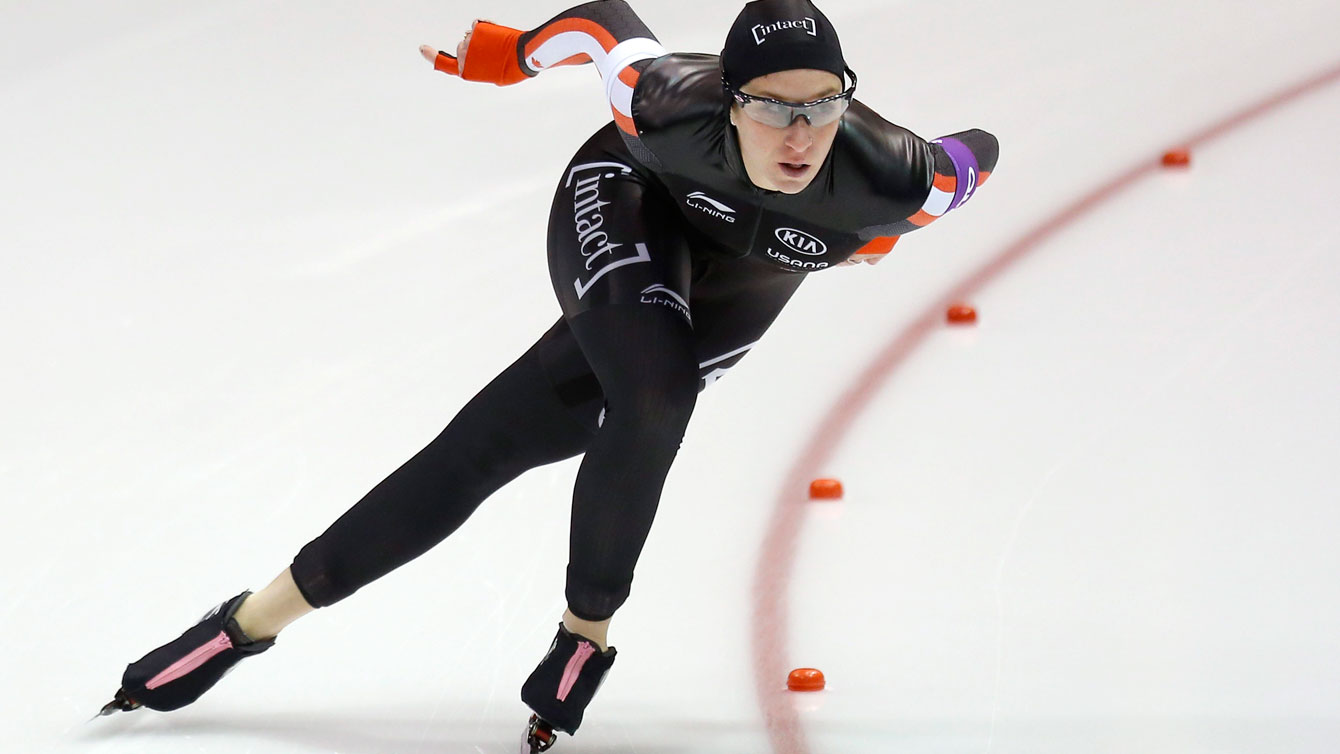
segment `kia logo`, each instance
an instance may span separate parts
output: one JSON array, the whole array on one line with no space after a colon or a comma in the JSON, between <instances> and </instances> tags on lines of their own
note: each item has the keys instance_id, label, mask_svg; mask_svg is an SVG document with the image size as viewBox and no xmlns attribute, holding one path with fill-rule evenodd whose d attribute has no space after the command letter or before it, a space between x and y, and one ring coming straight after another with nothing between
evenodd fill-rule
<instances>
[{"instance_id":1,"label":"kia logo","mask_svg":"<svg viewBox=\"0 0 1340 754\"><path fill-rule=\"evenodd\" d=\"M778 228L775 232L775 236L779 241L790 249L799 253L812 256L819 256L827 253L827 247L825 243L817 238L805 232L790 228Z\"/></svg>"}]
</instances>

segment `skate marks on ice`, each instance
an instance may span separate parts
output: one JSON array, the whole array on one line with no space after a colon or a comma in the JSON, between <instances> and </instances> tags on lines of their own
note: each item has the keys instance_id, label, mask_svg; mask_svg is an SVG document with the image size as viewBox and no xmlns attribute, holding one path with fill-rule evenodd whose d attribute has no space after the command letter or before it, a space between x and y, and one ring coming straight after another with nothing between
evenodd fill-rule
<instances>
[{"instance_id":1,"label":"skate marks on ice","mask_svg":"<svg viewBox=\"0 0 1340 754\"><path fill-rule=\"evenodd\" d=\"M70 749L93 753L119 751L179 753L188 746L207 751L211 745L225 744L234 750L257 754L302 751L338 752L349 754L516 754L528 716L519 701L512 721L495 716L490 722L468 724L469 732L445 730L450 725L440 718L407 714L401 709L383 713L365 708L348 712L304 713L263 713L239 712L234 716L164 713L140 710L77 726L66 738ZM563 733L550 751L554 754L697 754L704 751L725 754L757 754L761 741L750 722L704 724L701 720L670 721L649 717L642 723L606 724L581 731L577 740ZM475 712L454 715L458 720L479 720ZM426 727L438 728L440 732L424 736L421 731Z\"/></svg>"},{"instance_id":2,"label":"skate marks on ice","mask_svg":"<svg viewBox=\"0 0 1340 754\"><path fill-rule=\"evenodd\" d=\"M515 752L515 744L502 745L515 739L521 723L513 731L499 721L466 738L449 734L424 736L421 731L433 718L363 709L345 713L239 713L235 716L196 715L170 718L164 714L140 711L88 725L73 741L80 744L108 744L92 751L120 751L165 752L180 751L184 742L194 740L203 751L220 744L258 754L298 751L337 751L352 754L383 754L387 752L486 752Z\"/></svg>"}]
</instances>

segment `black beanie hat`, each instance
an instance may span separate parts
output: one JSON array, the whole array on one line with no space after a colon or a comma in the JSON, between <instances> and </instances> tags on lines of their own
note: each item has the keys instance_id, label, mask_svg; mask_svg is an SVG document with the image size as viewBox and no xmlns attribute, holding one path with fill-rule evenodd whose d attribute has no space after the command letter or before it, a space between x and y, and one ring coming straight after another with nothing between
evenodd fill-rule
<instances>
[{"instance_id":1,"label":"black beanie hat","mask_svg":"<svg viewBox=\"0 0 1340 754\"><path fill-rule=\"evenodd\" d=\"M836 31L825 15L809 0L755 0L746 4L729 31L721 56L723 72L730 85L737 88L760 76L785 70L800 69L815 69L831 72L842 79L846 66Z\"/></svg>"}]
</instances>

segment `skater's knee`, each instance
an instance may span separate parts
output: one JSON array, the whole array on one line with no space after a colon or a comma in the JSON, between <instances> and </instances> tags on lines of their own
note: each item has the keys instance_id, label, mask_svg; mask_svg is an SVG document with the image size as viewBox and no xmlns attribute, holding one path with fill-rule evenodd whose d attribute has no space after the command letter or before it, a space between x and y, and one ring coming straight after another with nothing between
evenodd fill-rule
<instances>
[{"instance_id":1,"label":"skater's knee","mask_svg":"<svg viewBox=\"0 0 1340 754\"><path fill-rule=\"evenodd\" d=\"M697 373L683 369L663 371L624 390L612 391L608 394L604 423L607 428L617 428L640 447L649 448L661 447L677 450L684 434L695 407L697 398Z\"/></svg>"}]
</instances>

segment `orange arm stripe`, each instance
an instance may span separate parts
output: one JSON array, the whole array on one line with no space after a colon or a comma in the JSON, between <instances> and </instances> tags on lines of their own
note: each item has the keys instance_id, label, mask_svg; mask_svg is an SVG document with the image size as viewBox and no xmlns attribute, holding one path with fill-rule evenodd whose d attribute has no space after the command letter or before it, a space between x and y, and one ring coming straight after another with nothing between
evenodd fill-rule
<instances>
[{"instance_id":1,"label":"orange arm stripe","mask_svg":"<svg viewBox=\"0 0 1340 754\"><path fill-rule=\"evenodd\" d=\"M858 250L854 255L881 255L889 253L894 247L901 237L899 236L893 236L889 237L879 237L874 239Z\"/></svg>"},{"instance_id":2,"label":"orange arm stripe","mask_svg":"<svg viewBox=\"0 0 1340 754\"><path fill-rule=\"evenodd\" d=\"M934 176L933 186L941 191L952 194L956 191L957 185L957 180L955 176L941 174L937 172Z\"/></svg>"},{"instance_id":3,"label":"orange arm stripe","mask_svg":"<svg viewBox=\"0 0 1340 754\"><path fill-rule=\"evenodd\" d=\"M570 65L580 65L592 62L591 58L587 55L583 53L579 53L556 63L549 67L556 67Z\"/></svg>"},{"instance_id":4,"label":"orange arm stripe","mask_svg":"<svg viewBox=\"0 0 1340 754\"><path fill-rule=\"evenodd\" d=\"M907 220L918 227L925 227L938 218L922 210L921 210Z\"/></svg>"},{"instance_id":5,"label":"orange arm stripe","mask_svg":"<svg viewBox=\"0 0 1340 754\"><path fill-rule=\"evenodd\" d=\"M616 109L612 108L614 119L619 128L628 134L635 137L638 136L638 130L632 118L625 116Z\"/></svg>"},{"instance_id":6,"label":"orange arm stripe","mask_svg":"<svg viewBox=\"0 0 1340 754\"><path fill-rule=\"evenodd\" d=\"M978 185L979 187L985 183L991 175L991 171L984 171L978 173Z\"/></svg>"},{"instance_id":7,"label":"orange arm stripe","mask_svg":"<svg viewBox=\"0 0 1340 754\"><path fill-rule=\"evenodd\" d=\"M629 87L635 89L641 74L630 65L623 68L620 72L618 78Z\"/></svg>"},{"instance_id":8,"label":"orange arm stripe","mask_svg":"<svg viewBox=\"0 0 1340 754\"><path fill-rule=\"evenodd\" d=\"M578 32L586 34L596 40L607 53L617 45L617 41L605 28L594 22L586 19L572 18L556 22L545 28L543 32L529 42L526 47L525 53L527 58L546 42L559 34L567 32Z\"/></svg>"}]
</instances>

